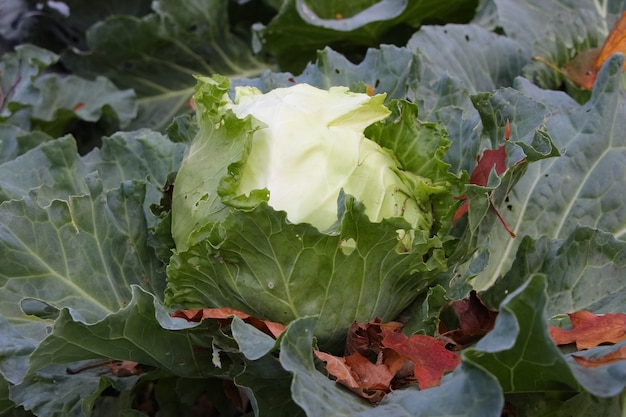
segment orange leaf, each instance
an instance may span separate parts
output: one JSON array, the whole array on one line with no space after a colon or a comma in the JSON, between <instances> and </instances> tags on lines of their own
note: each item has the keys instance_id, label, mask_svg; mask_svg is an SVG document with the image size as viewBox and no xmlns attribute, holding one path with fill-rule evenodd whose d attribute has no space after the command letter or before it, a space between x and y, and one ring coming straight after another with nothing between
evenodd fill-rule
<instances>
[{"instance_id":1,"label":"orange leaf","mask_svg":"<svg viewBox=\"0 0 626 417\"><path fill-rule=\"evenodd\" d=\"M357 352L345 357L339 357L320 351L314 351L316 357L326 363L326 370L335 378L337 382L345 386L360 396L367 399L372 402L379 402L390 390L390 384L394 376L386 365L382 364L375 364L371 362L361 354Z\"/></svg>"},{"instance_id":2,"label":"orange leaf","mask_svg":"<svg viewBox=\"0 0 626 417\"><path fill-rule=\"evenodd\" d=\"M626 339L626 313L596 315L587 311L580 311L569 315L570 320L573 328L570 330L565 330L552 326L549 327L550 336L557 345L564 345L572 343L576 343L577 349L580 350L591 348L604 343L616 343Z\"/></svg>"},{"instance_id":3,"label":"orange leaf","mask_svg":"<svg viewBox=\"0 0 626 417\"><path fill-rule=\"evenodd\" d=\"M595 368L601 366L606 365L620 361L626 359L626 346L623 346L618 349L612 352L600 357L594 358L587 358L575 355L572 356L578 364L584 367L591 368Z\"/></svg>"},{"instance_id":4,"label":"orange leaf","mask_svg":"<svg viewBox=\"0 0 626 417\"><path fill-rule=\"evenodd\" d=\"M418 334L408 337L401 333L387 332L383 332L383 338L382 343L385 347L393 350L408 359L414 363L414 377L419 382L420 389L424 389L439 385L444 372L453 370L460 364L460 357L445 348L444 343L432 337Z\"/></svg>"},{"instance_id":5,"label":"orange leaf","mask_svg":"<svg viewBox=\"0 0 626 417\"><path fill-rule=\"evenodd\" d=\"M262 320L235 309L224 307L222 308L212 308L185 310L179 310L173 313L172 317L182 318L188 321L194 322L198 322L204 319L215 319L229 323L232 317L235 316L265 333L277 339L287 326L280 323Z\"/></svg>"}]
</instances>

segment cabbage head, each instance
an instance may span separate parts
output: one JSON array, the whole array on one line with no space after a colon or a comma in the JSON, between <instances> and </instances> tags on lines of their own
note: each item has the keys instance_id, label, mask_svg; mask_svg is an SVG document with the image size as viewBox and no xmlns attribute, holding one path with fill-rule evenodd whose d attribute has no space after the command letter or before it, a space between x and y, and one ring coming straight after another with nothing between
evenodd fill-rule
<instances>
[{"instance_id":1,"label":"cabbage head","mask_svg":"<svg viewBox=\"0 0 626 417\"><path fill-rule=\"evenodd\" d=\"M352 323L378 317L389 321L404 309L446 265L445 242L458 185L440 158L448 145L445 134L432 126L418 123L416 106L404 101L392 101L385 106L385 95L370 96L337 86L325 91L302 83L264 93L253 87L237 87L231 101L229 81L223 77L199 77L195 101L199 129L176 177L172 199L172 232L176 247L168 268L167 302L180 308L233 307L263 319L285 323L303 316L318 316L316 335L321 346L336 348Z\"/></svg>"}]
</instances>

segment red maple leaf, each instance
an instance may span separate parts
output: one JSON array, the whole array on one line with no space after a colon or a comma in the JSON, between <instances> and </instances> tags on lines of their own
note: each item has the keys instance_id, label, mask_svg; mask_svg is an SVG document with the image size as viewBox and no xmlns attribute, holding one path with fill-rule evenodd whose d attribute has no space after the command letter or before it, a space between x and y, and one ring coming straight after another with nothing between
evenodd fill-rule
<instances>
[{"instance_id":1,"label":"red maple leaf","mask_svg":"<svg viewBox=\"0 0 626 417\"><path fill-rule=\"evenodd\" d=\"M469 183L483 187L487 186L489 177L493 169L499 177L507 170L506 163L506 149L504 144L495 150L484 150L482 156L477 158L477 164L471 174ZM453 217L453 224L469 211L469 201L466 194L458 198L464 202L457 208ZM505 228L511 237L515 237L515 233L509 227L491 201L490 205ZM505 126L505 138L508 142L510 135L510 125L508 119Z\"/></svg>"},{"instance_id":2,"label":"red maple leaf","mask_svg":"<svg viewBox=\"0 0 626 417\"><path fill-rule=\"evenodd\" d=\"M588 349L604 343L616 343L626 339L626 314L622 313L597 315L587 311L580 311L568 315L572 324L572 329L566 330L552 326L549 329L550 336L557 345L564 345L572 343L576 344L578 350Z\"/></svg>"},{"instance_id":3,"label":"red maple leaf","mask_svg":"<svg viewBox=\"0 0 626 417\"><path fill-rule=\"evenodd\" d=\"M224 308L211 308L184 310L179 310L173 313L172 317L182 318L192 322L198 322L205 319L216 319L224 323L230 323L233 316L237 317L267 334L277 339L287 326L280 323L262 320L248 314L232 308L222 307Z\"/></svg>"},{"instance_id":4,"label":"red maple leaf","mask_svg":"<svg viewBox=\"0 0 626 417\"><path fill-rule=\"evenodd\" d=\"M460 359L458 355L446 349L444 342L440 341L433 337L419 334L413 335L409 337L402 333L390 332L383 332L382 344L387 348L392 350L414 363L414 376L419 384L420 389L424 389L439 385L441 378L445 372L454 370L460 363Z\"/></svg>"}]
</instances>

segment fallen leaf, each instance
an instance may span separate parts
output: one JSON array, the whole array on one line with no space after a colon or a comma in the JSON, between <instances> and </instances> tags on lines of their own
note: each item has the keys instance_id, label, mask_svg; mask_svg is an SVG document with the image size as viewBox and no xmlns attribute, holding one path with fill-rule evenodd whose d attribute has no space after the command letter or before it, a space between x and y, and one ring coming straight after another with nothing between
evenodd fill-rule
<instances>
[{"instance_id":1,"label":"fallen leaf","mask_svg":"<svg viewBox=\"0 0 626 417\"><path fill-rule=\"evenodd\" d=\"M403 356L414 364L414 377L417 381L421 389L426 389L438 385L442 377L445 372L454 370L460 363L460 359L458 355L446 349L444 343L431 336L421 335L417 334L409 337L401 333L389 332L383 332L383 338L382 343L386 348L391 349Z\"/></svg>"},{"instance_id":2,"label":"fallen leaf","mask_svg":"<svg viewBox=\"0 0 626 417\"><path fill-rule=\"evenodd\" d=\"M346 341L345 354L349 355L357 351L366 357L372 349L380 350L380 343L382 339L381 331L399 332L404 325L399 322L388 322L384 323L378 317L373 320L365 323L359 323L355 321L349 329Z\"/></svg>"},{"instance_id":3,"label":"fallen leaf","mask_svg":"<svg viewBox=\"0 0 626 417\"><path fill-rule=\"evenodd\" d=\"M468 298L451 302L444 310L448 309L452 309L458 321L458 327L452 328L447 328L446 322L442 320L439 324L439 332L442 336L452 340L458 345L464 346L475 342L491 330L494 326L496 317L498 313L487 308L478 297L475 291L471 291L470 295Z\"/></svg>"},{"instance_id":4,"label":"fallen leaf","mask_svg":"<svg viewBox=\"0 0 626 417\"><path fill-rule=\"evenodd\" d=\"M572 325L572 329L566 330L552 326L549 327L550 336L557 345L565 345L575 342L578 350L588 349L604 343L616 343L626 339L626 314L622 313L597 315L587 311L581 311L568 315Z\"/></svg>"},{"instance_id":5,"label":"fallen leaf","mask_svg":"<svg viewBox=\"0 0 626 417\"><path fill-rule=\"evenodd\" d=\"M578 364L584 367L590 368L594 368L613 363L623 360L626 360L626 346L623 346L618 349L612 352L600 357L594 358L587 358L575 355L571 355Z\"/></svg>"},{"instance_id":6,"label":"fallen leaf","mask_svg":"<svg viewBox=\"0 0 626 417\"><path fill-rule=\"evenodd\" d=\"M367 323L353 323L347 337L346 354L343 358L315 350L315 356L326 364L326 369L336 382L345 386L358 395L374 403L378 402L389 392L408 383L418 382L422 390L439 384L444 372L453 370L460 362L460 357L445 348L444 343L431 336L417 335L409 337L401 333L402 323L396 322L382 323L379 317Z\"/></svg>"},{"instance_id":7,"label":"fallen leaf","mask_svg":"<svg viewBox=\"0 0 626 417\"><path fill-rule=\"evenodd\" d=\"M326 371L335 378L337 382L345 386L360 396L367 399L372 402L379 402L390 390L390 385L394 375L385 364L376 364L371 362L365 357L357 352L345 357L339 357L320 351L315 351L316 357L326 363Z\"/></svg>"},{"instance_id":8,"label":"fallen leaf","mask_svg":"<svg viewBox=\"0 0 626 417\"><path fill-rule=\"evenodd\" d=\"M612 55L619 52L626 54L626 12L623 12L606 39L600 48L590 48L579 53L575 58L560 69L555 65L540 57L534 57L535 60L545 63L556 71L561 73L579 87L583 89L592 89L598 73L605 61ZM622 70L626 71L626 62Z\"/></svg>"},{"instance_id":9,"label":"fallen leaf","mask_svg":"<svg viewBox=\"0 0 626 417\"><path fill-rule=\"evenodd\" d=\"M229 324L233 316L235 316L265 333L277 339L284 330L286 326L280 323L262 320L248 314L232 308L222 307L224 308L212 308L185 310L179 310L173 313L172 317L182 318L188 321L195 322L199 322L205 319L215 319L220 321L225 324Z\"/></svg>"}]
</instances>

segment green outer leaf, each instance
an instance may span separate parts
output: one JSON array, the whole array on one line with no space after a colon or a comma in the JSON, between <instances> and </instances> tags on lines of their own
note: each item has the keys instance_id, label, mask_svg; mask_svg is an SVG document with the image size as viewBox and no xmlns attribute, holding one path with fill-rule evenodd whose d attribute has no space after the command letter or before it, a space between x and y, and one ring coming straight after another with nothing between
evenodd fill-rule
<instances>
[{"instance_id":1,"label":"green outer leaf","mask_svg":"<svg viewBox=\"0 0 626 417\"><path fill-rule=\"evenodd\" d=\"M423 26L420 31L416 32L407 44L407 49L418 53L424 64L436 69L440 77L443 72L447 72L453 77L459 80L464 88L473 93L480 91L489 91L499 87L510 86L516 76L520 74L523 66L530 58L515 40L494 33L475 25L449 25L442 26Z\"/></svg>"},{"instance_id":2,"label":"green outer leaf","mask_svg":"<svg viewBox=\"0 0 626 417\"><path fill-rule=\"evenodd\" d=\"M546 391L576 391L580 389L565 359L549 336L547 325L544 316L547 298L545 290L546 278L541 275L533 275L519 288L508 296L500 306L494 329L478 342L476 346L463 352L464 363L468 363L490 373L496 377L505 393L512 393Z\"/></svg>"},{"instance_id":3,"label":"green outer leaf","mask_svg":"<svg viewBox=\"0 0 626 417\"><path fill-rule=\"evenodd\" d=\"M113 385L119 389L129 390L139 377L133 376L121 378L112 376L102 375L102 369L86 370L74 375L67 374L66 367L57 365L47 367L31 375L27 376L21 384L10 387L10 398L17 404L39 416L53 417L76 416L90 416L94 399L107 388Z\"/></svg>"},{"instance_id":4,"label":"green outer leaf","mask_svg":"<svg viewBox=\"0 0 626 417\"><path fill-rule=\"evenodd\" d=\"M72 195L78 195L90 193L84 178L88 173L87 168L82 164L78 155L75 141L70 135L56 140L47 142L12 160L0 165L0 200L4 201L13 199L18 200L28 195L31 190L36 189L37 200L43 205L47 205L55 198L65 199Z\"/></svg>"},{"instance_id":5,"label":"green outer leaf","mask_svg":"<svg viewBox=\"0 0 626 417\"><path fill-rule=\"evenodd\" d=\"M44 49L31 45L23 45L16 47L15 53L8 53L3 56L0 62L0 87L5 97L2 101L3 106L0 106L0 118L7 118L14 112L22 107L36 105L40 98L39 91L32 85L32 81L41 73L43 69L55 63L58 59L58 55Z\"/></svg>"},{"instance_id":6,"label":"green outer leaf","mask_svg":"<svg viewBox=\"0 0 626 417\"><path fill-rule=\"evenodd\" d=\"M590 101L584 105L578 105L562 93L539 90L520 78L516 87L520 92L506 90L496 93L495 97L504 94L498 101L522 102L526 101L541 102L548 110L550 115L545 122L546 129L562 156L533 164L508 196L511 209L505 212L507 222L520 237L526 235L536 238L543 235L553 238L566 239L579 225L597 228L613 233L618 239L626 233L626 212L622 209L622 196L626 194L626 165L623 151L624 137L618 133L626 129L626 119L620 116L626 112L626 101L619 87L623 57L615 55L607 61L600 72ZM488 238L491 263L473 283L477 290L484 290L509 270L521 239L510 239L502 229L494 228ZM516 119L536 118L534 105L516 106L518 113Z\"/></svg>"},{"instance_id":7,"label":"green outer leaf","mask_svg":"<svg viewBox=\"0 0 626 417\"><path fill-rule=\"evenodd\" d=\"M568 357L568 363L574 375L580 383L586 390L594 395L601 397L613 397L621 393L623 396L626 385L626 362L620 361L595 368L587 368L577 364L570 354ZM576 352L575 355L590 358L595 358L603 356L626 346L626 342L622 342L612 346L601 346L581 352Z\"/></svg>"},{"instance_id":8,"label":"green outer leaf","mask_svg":"<svg viewBox=\"0 0 626 417\"><path fill-rule=\"evenodd\" d=\"M34 297L61 307L69 305L88 320L96 320L125 306L130 300L129 284L141 284L158 293L163 287L164 279L159 263L146 244L147 235L143 209L145 184L126 182L118 189L99 195L71 196L68 201L54 200L45 209L39 206L30 198L5 202L0 207L0 254L5 261L0 266L0 312L13 323L26 323L32 320L23 316L19 308L19 300L25 297Z\"/></svg>"},{"instance_id":9,"label":"green outer leaf","mask_svg":"<svg viewBox=\"0 0 626 417\"><path fill-rule=\"evenodd\" d=\"M231 330L234 338L239 346L242 354L248 359L253 361L261 358L276 348L277 343L275 339L259 330L250 324L247 324L237 317L232 317Z\"/></svg>"},{"instance_id":10,"label":"green outer leaf","mask_svg":"<svg viewBox=\"0 0 626 417\"><path fill-rule=\"evenodd\" d=\"M253 57L247 42L230 32L228 26L227 1L221 0L202 1L196 0L177 1L171 0L158 0L153 6L156 12L140 19L129 16L116 16L97 23L87 33L88 44L91 50L89 54L78 55L68 51L62 55L62 62L79 75L92 77L105 75L121 88L133 88L139 97L139 114L130 128L151 128L157 130L164 130L174 116L188 111L186 106L193 93L194 74L212 75L216 73L245 77L259 75L267 67Z\"/></svg>"},{"instance_id":11,"label":"green outer leaf","mask_svg":"<svg viewBox=\"0 0 626 417\"><path fill-rule=\"evenodd\" d=\"M291 71L300 70L314 55L315 50L334 44L342 44L345 53L355 52L359 46L372 46L387 42L381 42L381 37L386 33L394 37L392 27L405 23L417 28L424 20L437 19L452 21L465 20L474 10L476 3L453 0L445 2L429 1L412 2L404 0L385 0L369 3L367 9L362 2L337 3L333 2L320 3L303 0L285 0L277 15L267 26L259 25L254 26L257 47L277 55L281 68ZM400 34L396 43L402 43L406 35ZM338 13L343 18L337 19Z\"/></svg>"},{"instance_id":12,"label":"green outer leaf","mask_svg":"<svg viewBox=\"0 0 626 417\"><path fill-rule=\"evenodd\" d=\"M443 160L451 165L451 172L460 173L464 170L471 173L476 163L476 158L485 146L481 142L482 130L480 120L471 100L470 96L481 91L491 91L500 87L513 85L515 80L530 57L515 40L502 36L475 25L447 25L445 26L423 26L408 42L407 49L415 54L409 73L406 97L419 105L421 119L440 123L446 128L451 145ZM498 147L504 135L497 135ZM501 122L500 128L504 127L505 120Z\"/></svg>"},{"instance_id":13,"label":"green outer leaf","mask_svg":"<svg viewBox=\"0 0 626 417\"><path fill-rule=\"evenodd\" d=\"M249 396L255 415L277 417L296 417L305 415L302 409L294 401L291 396L290 387L292 383L292 375L281 367L279 360L271 355L267 355L257 360L246 362L246 368L244 372L234 378L235 383L240 387L242 387Z\"/></svg>"},{"instance_id":14,"label":"green outer leaf","mask_svg":"<svg viewBox=\"0 0 626 417\"><path fill-rule=\"evenodd\" d=\"M582 392L574 395L559 393L545 393L527 394L507 395L507 401L510 408L516 411L518 416L533 417L595 417L599 416L606 417L622 417L622 400L621 396L609 398L599 398L592 395L587 392Z\"/></svg>"},{"instance_id":15,"label":"green outer leaf","mask_svg":"<svg viewBox=\"0 0 626 417\"><path fill-rule=\"evenodd\" d=\"M2 137L2 141L0 141L0 164L10 161L16 158L31 149L45 142L54 139L43 132L36 131L30 132L22 129L16 126L6 123L0 123L0 137Z\"/></svg>"},{"instance_id":16,"label":"green outer leaf","mask_svg":"<svg viewBox=\"0 0 626 417\"><path fill-rule=\"evenodd\" d=\"M620 1L609 1L602 4L580 0L560 0L547 3L539 0L520 2L508 0L495 0L498 25L503 28L507 36L518 41L523 48L534 56L539 56L561 68L578 53L589 48L598 46L608 33L611 23L607 22L606 12L613 13L615 19L624 8ZM563 80L562 75L540 62L531 62L524 69L524 74L543 88L558 88Z\"/></svg>"},{"instance_id":17,"label":"green outer leaf","mask_svg":"<svg viewBox=\"0 0 626 417\"><path fill-rule=\"evenodd\" d=\"M162 134L145 129L131 132L118 132L109 137L103 138L101 147L94 150L82 158L88 172L97 171L103 183L104 189L112 189L118 187L123 181L132 180L139 180L148 182L160 188L166 185L169 174L177 171L187 148L186 144L174 143Z\"/></svg>"},{"instance_id":18,"label":"green outer leaf","mask_svg":"<svg viewBox=\"0 0 626 417\"><path fill-rule=\"evenodd\" d=\"M31 357L29 375L34 373L50 364L63 364L83 360L108 358L133 361L146 365L164 368L176 375L191 377L232 375L227 367L223 369L216 368L212 363L211 344L211 334L217 334L217 328L208 330L202 326L179 319L169 318L169 313L159 302L156 297L137 286L131 286L132 298L126 307L94 323L89 323L76 314L73 309L63 309L55 324L53 332L41 342ZM224 358L223 365L228 364Z\"/></svg>"},{"instance_id":19,"label":"green outer leaf","mask_svg":"<svg viewBox=\"0 0 626 417\"><path fill-rule=\"evenodd\" d=\"M185 251L191 246L206 239L211 230L205 230L205 226L211 222L222 220L226 213L225 207L217 193L222 180L230 174L230 164L241 160L254 128L252 119L240 120L231 111L223 115L224 123L228 123L228 129L221 127L220 119L222 110L220 104L229 87L226 77L200 78L195 99L200 117L198 133L189 148L185 161L178 172L172 199L172 213L191 213L187 216L172 216L172 234L178 251ZM214 163L208 164L204 155L208 156L220 155L220 159L214 157ZM203 175L196 175L201 171Z\"/></svg>"},{"instance_id":20,"label":"green outer leaf","mask_svg":"<svg viewBox=\"0 0 626 417\"><path fill-rule=\"evenodd\" d=\"M32 110L32 118L58 125L60 121L68 122L70 117L74 117L91 122L101 119L104 108L108 106L119 120L121 128L127 126L137 113L137 104L135 100L135 93L131 90L118 90L112 82L105 78L100 76L93 81L83 79L74 75L63 77L53 74L48 74L39 77L32 85L42 92L42 99ZM59 126L55 132L64 133L64 126Z\"/></svg>"},{"instance_id":21,"label":"green outer leaf","mask_svg":"<svg viewBox=\"0 0 626 417\"><path fill-rule=\"evenodd\" d=\"M22 379L28 368L28 358L37 346L37 341L23 335L14 328L11 325L5 317L0 314L0 332L3 336L0 340L0 381L6 381L12 384L19 383ZM46 335L40 335L41 339Z\"/></svg>"},{"instance_id":22,"label":"green outer leaf","mask_svg":"<svg viewBox=\"0 0 626 417\"><path fill-rule=\"evenodd\" d=\"M566 239L552 239L545 236L535 240L530 237L523 238L511 269L490 288L481 294L481 300L496 308L502 301L508 292L519 287L533 274L542 274L548 277L547 286L548 301L546 311L547 317L582 310L587 310L597 313L622 312L626 301L626 285L621 278L626 270L626 242L617 239L609 233L585 227L576 228Z\"/></svg>"},{"instance_id":23,"label":"green outer leaf","mask_svg":"<svg viewBox=\"0 0 626 417\"><path fill-rule=\"evenodd\" d=\"M9 415L10 410L14 409L16 406L14 402L9 399L9 389L10 385L8 381L0 377L0 416Z\"/></svg>"},{"instance_id":24,"label":"green outer leaf","mask_svg":"<svg viewBox=\"0 0 626 417\"><path fill-rule=\"evenodd\" d=\"M383 415L398 417L434 417L438 416L497 417L501 416L504 401L501 389L496 378L480 369L465 363L459 367L450 375L445 376L440 386L421 391L413 390L409 388L392 392L375 408L369 411L358 414L358 417L373 417Z\"/></svg>"},{"instance_id":25,"label":"green outer leaf","mask_svg":"<svg viewBox=\"0 0 626 417\"><path fill-rule=\"evenodd\" d=\"M428 283L429 269L438 269L443 261L437 248L428 262L423 264L423 248L432 247L433 243L416 233L414 250L408 253L397 253L398 240L396 230L403 227L403 221L386 220L381 223L370 223L359 204L347 198L341 235L327 235L306 224L287 224L285 212L276 212L264 203L249 212L231 211L219 226L226 232L218 248L213 248L209 242L202 242L184 252L175 252L168 269L168 285L166 297L168 303L193 308L212 306L228 306L242 310L261 318L285 323L302 316L320 314L318 334L325 345L338 347L352 321L366 321L378 316L389 321L416 296ZM339 244L352 238L357 242L357 249L348 255L344 254Z\"/></svg>"},{"instance_id":26,"label":"green outer leaf","mask_svg":"<svg viewBox=\"0 0 626 417\"><path fill-rule=\"evenodd\" d=\"M94 150L82 158L77 153L76 142L70 135L47 142L12 160L0 165L0 201L23 198L33 190L40 205L44 206L56 199L67 199L72 195L90 194L90 182L99 181L104 190L118 188L121 182L129 180L147 181L160 188L166 184L168 175L178 170L186 148L185 144L175 144L159 133L146 130L131 132L120 132L103 139L101 148Z\"/></svg>"},{"instance_id":27,"label":"green outer leaf","mask_svg":"<svg viewBox=\"0 0 626 417\"><path fill-rule=\"evenodd\" d=\"M281 73L267 72L258 78L248 79L232 79L232 87L243 85L258 87L263 93L278 87L285 87L298 83L306 83L323 89L327 89L333 86L349 86L352 90L356 86L370 85L376 94L385 92L387 100L402 99L406 97L406 87L412 64L413 53L405 48L401 48L391 45L381 45L376 49L368 49L364 58L357 64L353 63L341 54L328 46L317 52L315 63L309 64L300 75L295 76L289 73Z\"/></svg>"},{"instance_id":28,"label":"green outer leaf","mask_svg":"<svg viewBox=\"0 0 626 417\"><path fill-rule=\"evenodd\" d=\"M74 75L64 76L50 73L41 75L42 70L57 61L58 56L48 51L29 45L17 47L15 53L6 55L0 63L0 120L28 129L34 127L56 137L65 133L70 121L74 118L96 123L105 112L114 115L122 126L126 126L135 117L137 110L134 93L130 90L120 91L110 81L103 77L99 77L94 81L86 80Z\"/></svg>"}]
</instances>

